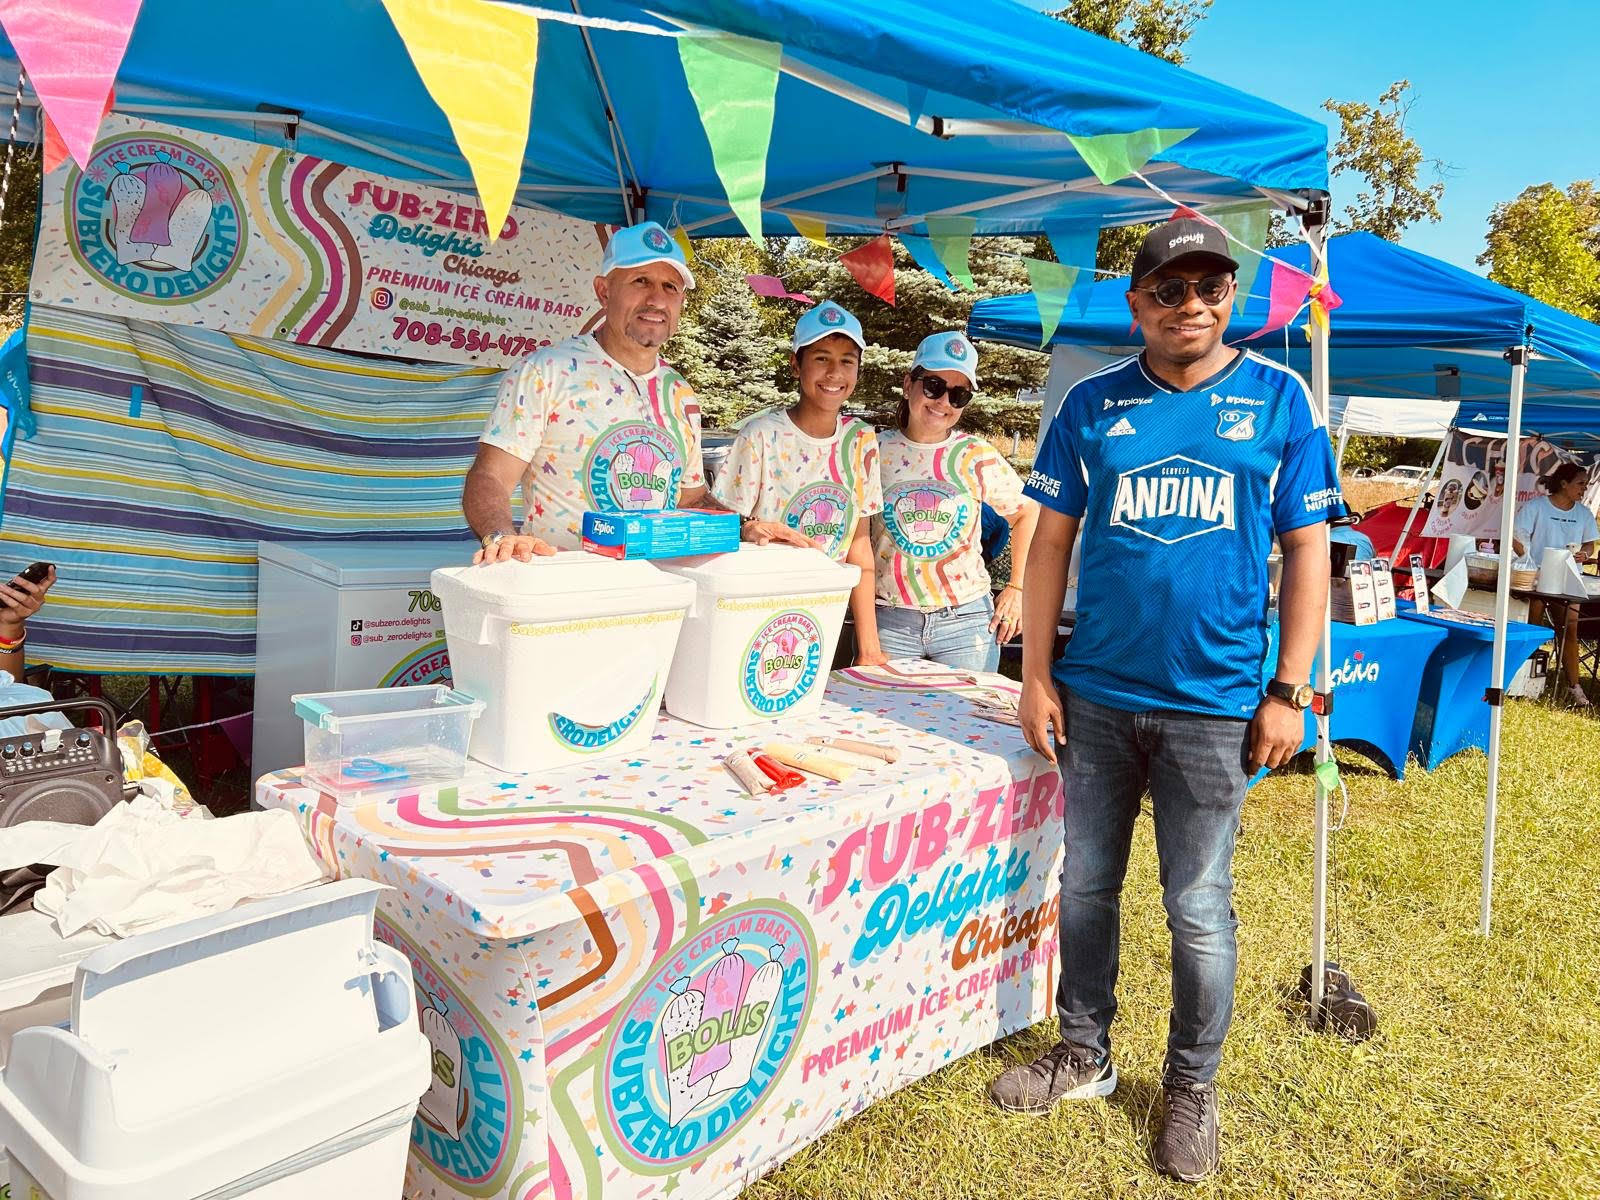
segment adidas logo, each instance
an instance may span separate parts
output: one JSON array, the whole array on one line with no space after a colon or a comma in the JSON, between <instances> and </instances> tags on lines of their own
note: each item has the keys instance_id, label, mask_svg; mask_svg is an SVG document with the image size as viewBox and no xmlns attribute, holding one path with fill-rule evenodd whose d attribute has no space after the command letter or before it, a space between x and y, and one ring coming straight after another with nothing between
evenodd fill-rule
<instances>
[{"instance_id":1,"label":"adidas logo","mask_svg":"<svg viewBox=\"0 0 1600 1200\"><path fill-rule=\"evenodd\" d=\"M1136 433L1135 428L1125 415L1112 425L1106 432L1105 436L1110 437L1132 435Z\"/></svg>"}]
</instances>

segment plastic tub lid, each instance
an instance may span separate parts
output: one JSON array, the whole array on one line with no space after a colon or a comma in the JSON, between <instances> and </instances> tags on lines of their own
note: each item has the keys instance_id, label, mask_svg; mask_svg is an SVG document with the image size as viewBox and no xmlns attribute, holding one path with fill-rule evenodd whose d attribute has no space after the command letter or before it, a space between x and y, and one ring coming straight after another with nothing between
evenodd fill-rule
<instances>
[{"instance_id":1,"label":"plastic tub lid","mask_svg":"<svg viewBox=\"0 0 1600 1200\"><path fill-rule=\"evenodd\" d=\"M639 611L687 605L693 598L685 593L682 581L641 560L614 560L585 552L571 551L534 559L527 563L511 560L487 565L443 568L433 573L436 592L442 584L452 594L466 598L482 608L518 616L528 602L570 597L579 612L609 607L620 601L635 600Z\"/></svg>"},{"instance_id":2,"label":"plastic tub lid","mask_svg":"<svg viewBox=\"0 0 1600 1200\"><path fill-rule=\"evenodd\" d=\"M662 563L663 571L692 580L702 591L718 596L741 597L779 594L785 592L810 593L852 589L860 578L860 569L852 564L839 564L821 550L781 545L747 545L734 552L670 560Z\"/></svg>"}]
</instances>

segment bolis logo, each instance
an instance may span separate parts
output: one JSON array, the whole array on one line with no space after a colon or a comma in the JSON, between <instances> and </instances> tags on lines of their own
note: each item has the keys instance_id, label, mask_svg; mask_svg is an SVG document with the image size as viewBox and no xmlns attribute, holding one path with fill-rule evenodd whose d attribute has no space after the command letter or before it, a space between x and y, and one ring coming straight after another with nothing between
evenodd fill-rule
<instances>
[{"instance_id":1,"label":"bolis logo","mask_svg":"<svg viewBox=\"0 0 1600 1200\"><path fill-rule=\"evenodd\" d=\"M1381 664L1377 661L1366 661L1363 652L1357 651L1351 657L1347 657L1341 666L1333 668L1330 672L1330 682L1335 687L1353 683L1378 682Z\"/></svg>"},{"instance_id":2,"label":"bolis logo","mask_svg":"<svg viewBox=\"0 0 1600 1200\"><path fill-rule=\"evenodd\" d=\"M1167 545L1198 536L1235 528L1234 474L1185 456L1174 455L1119 474L1109 522Z\"/></svg>"}]
</instances>

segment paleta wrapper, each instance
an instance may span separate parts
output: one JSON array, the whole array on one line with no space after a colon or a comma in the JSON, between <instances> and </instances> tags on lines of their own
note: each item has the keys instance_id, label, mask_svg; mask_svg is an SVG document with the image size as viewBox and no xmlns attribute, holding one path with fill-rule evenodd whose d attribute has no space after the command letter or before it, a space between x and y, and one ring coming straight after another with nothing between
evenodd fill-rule
<instances>
[{"instance_id":1,"label":"paleta wrapper","mask_svg":"<svg viewBox=\"0 0 1600 1200\"><path fill-rule=\"evenodd\" d=\"M893 764L899 760L900 752L896 747L870 743L852 739L813 737L808 739L809 744L823 746L830 749L839 750L864 757L873 758L885 763Z\"/></svg>"}]
</instances>

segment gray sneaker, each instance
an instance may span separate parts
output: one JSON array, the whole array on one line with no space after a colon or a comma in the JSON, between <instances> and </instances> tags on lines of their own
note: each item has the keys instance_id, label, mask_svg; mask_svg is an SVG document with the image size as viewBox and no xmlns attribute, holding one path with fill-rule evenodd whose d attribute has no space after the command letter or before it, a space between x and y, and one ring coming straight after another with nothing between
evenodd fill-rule
<instances>
[{"instance_id":1,"label":"gray sneaker","mask_svg":"<svg viewBox=\"0 0 1600 1200\"><path fill-rule=\"evenodd\" d=\"M1117 1085L1117 1075L1109 1055L1097 1059L1087 1048L1065 1041L1061 1041L1033 1062L1012 1067L996 1078L988 1088L992 1100L1004 1111L1036 1115L1046 1113L1060 1100L1083 1100L1111 1095Z\"/></svg>"},{"instance_id":2,"label":"gray sneaker","mask_svg":"<svg viewBox=\"0 0 1600 1200\"><path fill-rule=\"evenodd\" d=\"M1215 1085L1189 1083L1170 1079L1163 1082L1165 1120L1152 1149L1153 1166L1163 1174L1184 1182L1198 1182L1216 1171L1220 1163L1218 1104Z\"/></svg>"}]
</instances>

